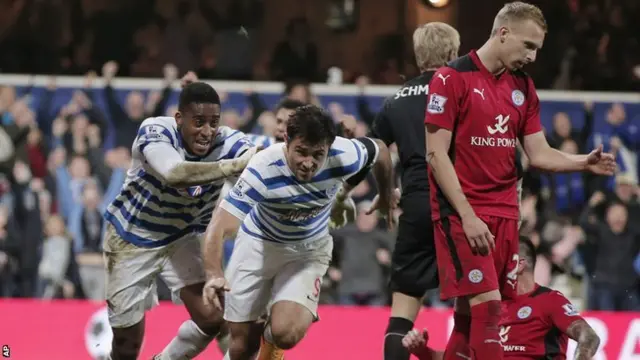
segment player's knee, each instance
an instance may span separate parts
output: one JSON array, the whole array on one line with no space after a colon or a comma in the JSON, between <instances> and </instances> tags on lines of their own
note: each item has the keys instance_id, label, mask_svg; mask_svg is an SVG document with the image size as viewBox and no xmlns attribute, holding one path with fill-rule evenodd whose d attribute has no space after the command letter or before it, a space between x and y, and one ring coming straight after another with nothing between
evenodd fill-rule
<instances>
[{"instance_id":1,"label":"player's knee","mask_svg":"<svg viewBox=\"0 0 640 360\"><path fill-rule=\"evenodd\" d=\"M301 341L304 336L306 332L306 327L292 321L288 322L271 323L271 332L275 345L282 349L287 350L293 348L297 343Z\"/></svg>"},{"instance_id":2,"label":"player's knee","mask_svg":"<svg viewBox=\"0 0 640 360\"><path fill-rule=\"evenodd\" d=\"M200 330L206 334L218 334L223 326L224 322L223 315L219 312L215 311L215 312L204 314L196 314L192 315L193 322L197 325Z\"/></svg>"}]
</instances>

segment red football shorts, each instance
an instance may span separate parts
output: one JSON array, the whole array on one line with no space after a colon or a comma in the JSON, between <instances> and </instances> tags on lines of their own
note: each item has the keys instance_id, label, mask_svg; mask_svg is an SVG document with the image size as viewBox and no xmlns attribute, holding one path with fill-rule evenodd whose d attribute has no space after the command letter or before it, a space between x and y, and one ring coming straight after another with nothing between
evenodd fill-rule
<instances>
[{"instance_id":1,"label":"red football shorts","mask_svg":"<svg viewBox=\"0 0 640 360\"><path fill-rule=\"evenodd\" d=\"M436 251L440 282L440 293L443 300L463 296L479 294L499 289L503 298L513 298L516 294L519 243L518 220L486 216L479 216L481 220L485 222L495 239L495 250L488 255L474 254L463 230L461 219L455 216L449 216L434 222Z\"/></svg>"}]
</instances>

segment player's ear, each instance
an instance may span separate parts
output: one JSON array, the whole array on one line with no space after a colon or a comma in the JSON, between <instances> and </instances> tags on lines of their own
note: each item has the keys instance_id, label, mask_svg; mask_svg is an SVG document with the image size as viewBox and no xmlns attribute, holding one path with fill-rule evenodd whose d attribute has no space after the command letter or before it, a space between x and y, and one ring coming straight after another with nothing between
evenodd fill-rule
<instances>
[{"instance_id":1,"label":"player's ear","mask_svg":"<svg viewBox=\"0 0 640 360\"><path fill-rule=\"evenodd\" d=\"M176 111L174 117L178 126L181 126L183 121L182 115L180 111Z\"/></svg>"}]
</instances>

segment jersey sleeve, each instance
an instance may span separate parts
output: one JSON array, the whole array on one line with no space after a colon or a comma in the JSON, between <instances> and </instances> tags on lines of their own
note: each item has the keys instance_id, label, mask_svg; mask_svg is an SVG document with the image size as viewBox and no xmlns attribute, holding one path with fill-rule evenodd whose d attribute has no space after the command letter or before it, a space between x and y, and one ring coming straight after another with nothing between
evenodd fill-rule
<instances>
[{"instance_id":1,"label":"jersey sleeve","mask_svg":"<svg viewBox=\"0 0 640 360\"><path fill-rule=\"evenodd\" d=\"M355 186L366 178L371 168L376 161L379 154L379 148L375 141L370 138L359 138L350 140L353 144L357 154L358 158L356 165L348 175L344 179L350 186Z\"/></svg>"},{"instance_id":2,"label":"jersey sleeve","mask_svg":"<svg viewBox=\"0 0 640 360\"><path fill-rule=\"evenodd\" d=\"M564 333L566 333L568 328L573 322L582 318L577 308L563 295L559 292L553 291L548 295L547 306L549 306L549 316L552 324Z\"/></svg>"},{"instance_id":3,"label":"jersey sleeve","mask_svg":"<svg viewBox=\"0 0 640 360\"><path fill-rule=\"evenodd\" d=\"M148 119L143 122L139 129L135 142L134 147L141 155L149 166L163 177L166 178L171 170L184 160L176 148L177 140L168 128L160 124L155 123Z\"/></svg>"},{"instance_id":4,"label":"jersey sleeve","mask_svg":"<svg viewBox=\"0 0 640 360\"><path fill-rule=\"evenodd\" d=\"M522 136L526 136L542 131L542 127L540 117L540 104L538 96L533 81L530 77L527 77L527 89L526 106L527 106L524 125Z\"/></svg>"},{"instance_id":5,"label":"jersey sleeve","mask_svg":"<svg viewBox=\"0 0 640 360\"><path fill-rule=\"evenodd\" d=\"M387 146L395 142L392 129L387 112L388 110L386 104L379 113L376 114L373 124L372 131L373 136L383 141Z\"/></svg>"},{"instance_id":6,"label":"jersey sleeve","mask_svg":"<svg viewBox=\"0 0 640 360\"><path fill-rule=\"evenodd\" d=\"M245 151L254 146L249 137L242 132L225 127L221 129L222 133L221 136L223 137L222 142L222 148L220 154L219 159L232 159L241 156Z\"/></svg>"},{"instance_id":7,"label":"jersey sleeve","mask_svg":"<svg viewBox=\"0 0 640 360\"><path fill-rule=\"evenodd\" d=\"M250 212L254 206L265 199L266 187L256 167L256 163L252 159L247 167L240 176L238 180L233 187L227 194L220 204L221 207L242 221Z\"/></svg>"},{"instance_id":8,"label":"jersey sleeve","mask_svg":"<svg viewBox=\"0 0 640 360\"><path fill-rule=\"evenodd\" d=\"M441 67L434 75L430 82L427 106L425 118L425 124L434 125L452 131L459 113L459 105L463 92L463 82L459 74L454 69L447 67Z\"/></svg>"},{"instance_id":9,"label":"jersey sleeve","mask_svg":"<svg viewBox=\"0 0 640 360\"><path fill-rule=\"evenodd\" d=\"M155 123L150 119L146 119L141 125L138 131L136 139L135 146L141 154L149 144L162 143L166 144L176 150L176 139L170 130L166 127L160 124Z\"/></svg>"}]
</instances>

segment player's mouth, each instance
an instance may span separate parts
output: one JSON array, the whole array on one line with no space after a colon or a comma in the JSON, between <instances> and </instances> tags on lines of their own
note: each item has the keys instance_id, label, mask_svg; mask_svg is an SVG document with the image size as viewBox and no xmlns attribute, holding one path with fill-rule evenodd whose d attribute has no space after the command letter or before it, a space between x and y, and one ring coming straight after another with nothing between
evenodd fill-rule
<instances>
[{"instance_id":1,"label":"player's mouth","mask_svg":"<svg viewBox=\"0 0 640 360\"><path fill-rule=\"evenodd\" d=\"M200 153L202 153L208 151L210 147L212 141L203 139L199 139L194 142L194 150Z\"/></svg>"}]
</instances>

